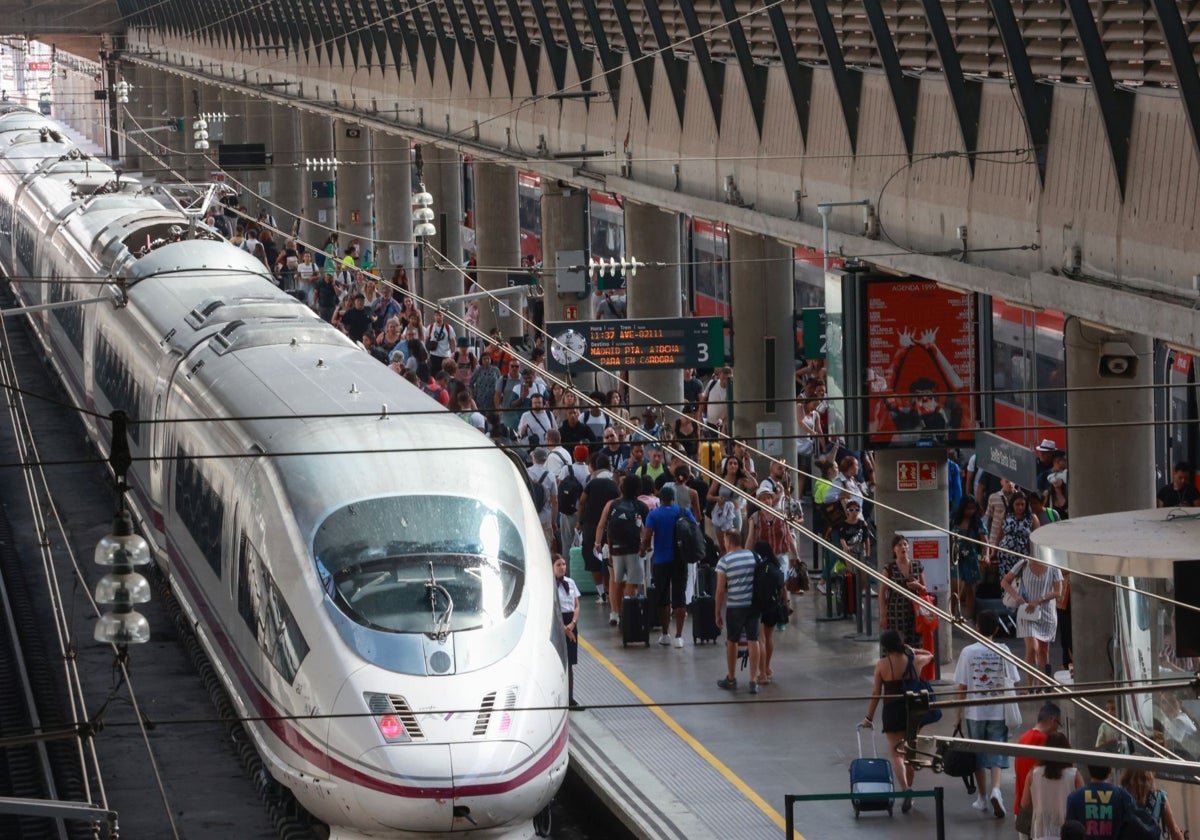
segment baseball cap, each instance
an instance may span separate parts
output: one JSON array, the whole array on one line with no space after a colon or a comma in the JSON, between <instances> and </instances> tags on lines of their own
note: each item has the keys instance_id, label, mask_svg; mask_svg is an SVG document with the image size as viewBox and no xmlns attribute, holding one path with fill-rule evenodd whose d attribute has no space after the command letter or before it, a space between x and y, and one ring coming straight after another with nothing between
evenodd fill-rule
<instances>
[{"instance_id":1,"label":"baseball cap","mask_svg":"<svg viewBox=\"0 0 1200 840\"><path fill-rule=\"evenodd\" d=\"M573 455L575 461L587 461L590 450L588 446L581 444L574 446Z\"/></svg>"}]
</instances>

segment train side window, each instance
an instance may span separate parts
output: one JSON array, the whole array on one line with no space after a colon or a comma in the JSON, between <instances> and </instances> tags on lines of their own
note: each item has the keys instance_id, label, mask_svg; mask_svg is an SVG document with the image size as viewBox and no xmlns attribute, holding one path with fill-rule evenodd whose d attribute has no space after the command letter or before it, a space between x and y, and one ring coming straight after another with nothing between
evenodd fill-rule
<instances>
[{"instance_id":1,"label":"train side window","mask_svg":"<svg viewBox=\"0 0 1200 840\"><path fill-rule=\"evenodd\" d=\"M238 612L256 638L260 647L272 665L288 683L292 683L309 649L306 641L286 601L266 568L258 551L243 531L239 540Z\"/></svg>"},{"instance_id":2,"label":"train side window","mask_svg":"<svg viewBox=\"0 0 1200 840\"><path fill-rule=\"evenodd\" d=\"M182 447L177 447L175 474L175 490L174 505L176 513L218 579L222 577L222 531L224 519L224 502L195 461L185 453Z\"/></svg>"}]
</instances>

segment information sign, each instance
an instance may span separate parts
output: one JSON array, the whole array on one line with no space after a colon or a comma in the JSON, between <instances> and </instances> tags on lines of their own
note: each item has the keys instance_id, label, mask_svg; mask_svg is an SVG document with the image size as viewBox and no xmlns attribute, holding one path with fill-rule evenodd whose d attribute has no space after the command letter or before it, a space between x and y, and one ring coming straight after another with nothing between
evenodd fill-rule
<instances>
[{"instance_id":1,"label":"information sign","mask_svg":"<svg viewBox=\"0 0 1200 840\"><path fill-rule=\"evenodd\" d=\"M571 371L576 373L599 368L609 370L634 369L682 369L686 367L719 367L725 364L724 323L721 317L658 318L588 321L568 321L548 322L545 327L551 338L548 359L549 370L555 372Z\"/></svg>"}]
</instances>

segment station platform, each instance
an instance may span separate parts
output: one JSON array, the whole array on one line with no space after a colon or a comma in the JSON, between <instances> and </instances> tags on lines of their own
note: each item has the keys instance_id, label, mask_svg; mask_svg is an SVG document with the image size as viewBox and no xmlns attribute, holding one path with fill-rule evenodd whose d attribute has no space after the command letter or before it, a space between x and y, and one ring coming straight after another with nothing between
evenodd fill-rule
<instances>
[{"instance_id":1,"label":"station platform","mask_svg":"<svg viewBox=\"0 0 1200 840\"><path fill-rule=\"evenodd\" d=\"M854 620L819 622L825 599L812 593L796 599L798 607L784 631L776 633L772 683L749 695L747 671L738 671L738 691L721 690L716 683L725 673L724 642L694 646L687 623L684 648L660 646L654 630L650 646L622 647L619 629L608 625L608 604L596 604L594 594L581 598L579 665L575 668L576 700L586 707L571 714L571 759L573 768L637 838L762 838L783 836L785 794L849 793L849 762L857 756L855 728L866 713L867 700L793 701L869 695L878 642L853 640ZM796 836L811 840L832 840L860 836L927 840L936 836L934 800L918 798L911 813L869 812L856 819L848 801L808 802L795 805ZM1006 771L1002 788L1009 816L1001 820L973 809L962 780L923 770L917 774L915 789L945 788L945 826L949 837L1012 838L1012 769ZM950 733L954 726L951 714L925 732ZM882 733L875 738L881 757L887 750ZM953 665L942 668L947 683L952 682ZM870 755L869 733L864 731L864 746Z\"/></svg>"}]
</instances>

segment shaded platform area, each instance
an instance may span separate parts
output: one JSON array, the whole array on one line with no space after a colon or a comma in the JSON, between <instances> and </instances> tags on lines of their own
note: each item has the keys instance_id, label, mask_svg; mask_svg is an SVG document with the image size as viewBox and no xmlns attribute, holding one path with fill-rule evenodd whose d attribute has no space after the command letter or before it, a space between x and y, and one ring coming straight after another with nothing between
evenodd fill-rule
<instances>
[{"instance_id":1,"label":"shaded platform area","mask_svg":"<svg viewBox=\"0 0 1200 840\"><path fill-rule=\"evenodd\" d=\"M608 625L608 607L585 595L582 600L580 664L576 668L576 696L587 708L572 714L571 757L573 767L618 815L634 835L643 838L755 838L783 836L785 794L846 793L849 789L849 763L857 754L854 728L865 714L867 703L869 692L878 643L852 640L853 621L818 622L825 599L804 595L786 630L775 634L774 681L750 696L746 671L738 671L738 692L722 691L715 683L725 674L724 643L694 646L687 625L684 649L659 646L653 633L651 647L622 648L619 630ZM812 802L795 806L797 834L809 840L862 837L924 840L936 836L933 799L920 799L910 814L875 812L856 818L848 801ZM916 789L944 786L947 836L1013 837L1012 817L1001 820L974 810L961 780L923 771L917 774ZM950 733L954 725L950 715L926 732ZM1007 804L1011 804L1013 779L1009 770L1002 786ZM875 740L882 756L887 746L881 733ZM804 702L821 698L845 698L822 702Z\"/></svg>"}]
</instances>

